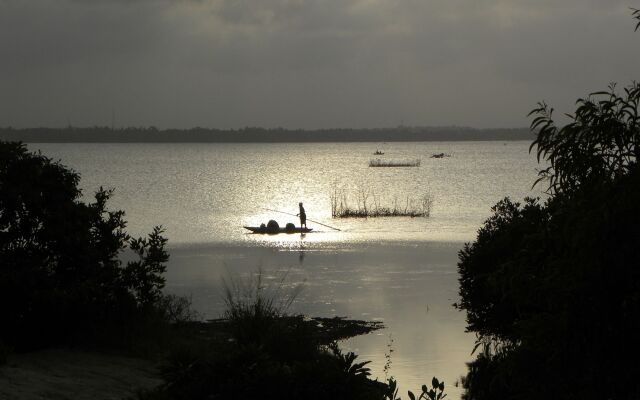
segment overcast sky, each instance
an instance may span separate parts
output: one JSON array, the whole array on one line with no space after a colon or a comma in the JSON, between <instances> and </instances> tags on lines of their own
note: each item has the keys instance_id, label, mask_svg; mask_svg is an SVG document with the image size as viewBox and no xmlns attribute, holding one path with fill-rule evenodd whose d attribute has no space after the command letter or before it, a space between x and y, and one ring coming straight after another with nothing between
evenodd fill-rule
<instances>
[{"instance_id":1,"label":"overcast sky","mask_svg":"<svg viewBox=\"0 0 640 400\"><path fill-rule=\"evenodd\" d=\"M635 33L629 8L637 3L613 0L0 0L0 127L111 125L113 109L117 126L195 127L237 128L247 126L302 128L356 127L385 127L403 125L498 127L528 126L527 112L544 99L560 112L572 111L575 99L615 81L624 84L640 77L640 32Z\"/></svg>"}]
</instances>

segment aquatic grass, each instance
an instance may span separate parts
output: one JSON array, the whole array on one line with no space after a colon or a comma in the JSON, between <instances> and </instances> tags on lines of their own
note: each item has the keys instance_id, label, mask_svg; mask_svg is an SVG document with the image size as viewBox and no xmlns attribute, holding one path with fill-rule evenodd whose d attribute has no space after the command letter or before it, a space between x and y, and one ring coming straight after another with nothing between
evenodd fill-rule
<instances>
[{"instance_id":1,"label":"aquatic grass","mask_svg":"<svg viewBox=\"0 0 640 400\"><path fill-rule=\"evenodd\" d=\"M265 283L263 270L259 269L244 279L231 276L227 278L222 278L222 283L224 295L224 301L227 308L224 314L227 318L247 313L261 315L269 315L275 317L284 316L289 308L303 288L302 284L295 285L293 288L288 288L286 282L288 275L288 271L283 273L277 277L274 283Z\"/></svg>"},{"instance_id":2,"label":"aquatic grass","mask_svg":"<svg viewBox=\"0 0 640 400\"><path fill-rule=\"evenodd\" d=\"M270 340L270 334L277 322L287 315L288 310L303 288L302 283L289 288L286 284L288 272L283 273L272 283L265 283L263 270L259 269L245 278L239 278L232 276L222 279L222 283L226 310L222 316L228 322L233 339L241 343L255 343L262 344Z\"/></svg>"},{"instance_id":3,"label":"aquatic grass","mask_svg":"<svg viewBox=\"0 0 640 400\"><path fill-rule=\"evenodd\" d=\"M372 189L358 189L350 195L348 191L344 189L335 187L330 195L332 218L364 218L387 217L429 217L431 212L434 200L432 195L427 192L417 199L407 195L403 201L400 201L396 195L393 200L391 205L383 205L379 196ZM355 198L355 205L352 204Z\"/></svg>"},{"instance_id":4,"label":"aquatic grass","mask_svg":"<svg viewBox=\"0 0 640 400\"><path fill-rule=\"evenodd\" d=\"M371 159L369 162L369 167L418 167L422 164L420 159L408 160L384 160L379 158L377 159Z\"/></svg>"}]
</instances>

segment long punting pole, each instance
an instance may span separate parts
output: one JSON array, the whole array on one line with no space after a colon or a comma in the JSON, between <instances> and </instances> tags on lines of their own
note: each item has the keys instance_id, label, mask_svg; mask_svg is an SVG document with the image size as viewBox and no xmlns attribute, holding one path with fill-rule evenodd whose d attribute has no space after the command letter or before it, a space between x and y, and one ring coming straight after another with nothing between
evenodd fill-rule
<instances>
[{"instance_id":1,"label":"long punting pole","mask_svg":"<svg viewBox=\"0 0 640 400\"><path fill-rule=\"evenodd\" d=\"M337 231L341 231L340 229L327 225L311 219L307 218L307 220L326 227L337 230ZM288 215L297 217L298 215L290 213L277 210L274 209L264 208L266 210L280 213Z\"/></svg>"}]
</instances>

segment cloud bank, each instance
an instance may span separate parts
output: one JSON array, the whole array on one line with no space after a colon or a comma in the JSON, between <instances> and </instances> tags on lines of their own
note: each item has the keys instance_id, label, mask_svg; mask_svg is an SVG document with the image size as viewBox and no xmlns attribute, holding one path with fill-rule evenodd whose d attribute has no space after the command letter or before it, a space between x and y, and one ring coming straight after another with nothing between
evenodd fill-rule
<instances>
[{"instance_id":1,"label":"cloud bank","mask_svg":"<svg viewBox=\"0 0 640 400\"><path fill-rule=\"evenodd\" d=\"M404 125L460 125L480 127L527 126L526 114L539 100L546 100L563 111L570 111L574 100L613 81L624 83L639 78L640 34L634 34L628 3L616 0L392 0L0 0L0 126L110 125L113 112L118 126L204 127L231 128L253 126L298 128L373 127Z\"/></svg>"}]
</instances>

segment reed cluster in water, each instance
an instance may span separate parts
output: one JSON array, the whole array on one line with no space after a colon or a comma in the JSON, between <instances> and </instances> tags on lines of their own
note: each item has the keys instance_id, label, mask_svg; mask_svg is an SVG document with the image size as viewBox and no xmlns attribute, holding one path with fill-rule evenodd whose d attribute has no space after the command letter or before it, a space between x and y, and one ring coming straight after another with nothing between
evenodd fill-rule
<instances>
[{"instance_id":1,"label":"reed cluster in water","mask_svg":"<svg viewBox=\"0 0 640 400\"><path fill-rule=\"evenodd\" d=\"M418 198L407 195L403 201L396 196L390 204L382 204L381 199L372 189L368 188L355 190L350 192L343 188L335 187L330 195L332 218L355 218L378 217L429 217L433 203L433 197L430 193L426 193Z\"/></svg>"},{"instance_id":2,"label":"reed cluster in water","mask_svg":"<svg viewBox=\"0 0 640 400\"><path fill-rule=\"evenodd\" d=\"M421 163L421 159L407 160L384 160L379 158L377 159L371 159L369 162L369 167L419 167Z\"/></svg>"}]
</instances>

